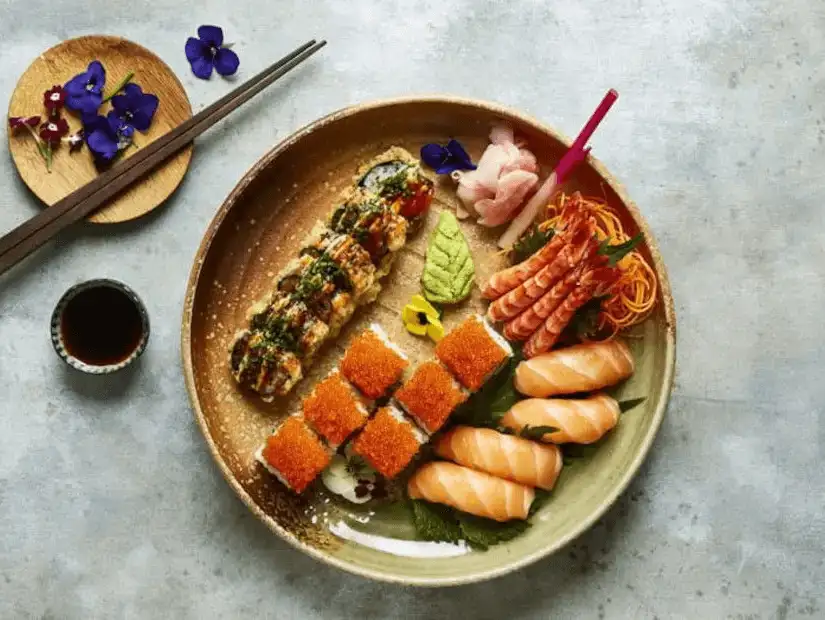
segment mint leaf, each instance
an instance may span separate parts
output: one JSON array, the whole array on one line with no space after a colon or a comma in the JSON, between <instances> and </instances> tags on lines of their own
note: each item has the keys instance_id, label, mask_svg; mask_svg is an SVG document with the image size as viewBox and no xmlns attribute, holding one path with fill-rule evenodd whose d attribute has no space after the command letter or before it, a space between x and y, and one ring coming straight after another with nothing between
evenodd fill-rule
<instances>
[{"instance_id":1,"label":"mint leaf","mask_svg":"<svg viewBox=\"0 0 825 620\"><path fill-rule=\"evenodd\" d=\"M462 532L452 510L448 507L435 504L420 500L410 500L413 516L413 523L418 537L423 540L455 543L462 539Z\"/></svg>"},{"instance_id":2,"label":"mint leaf","mask_svg":"<svg viewBox=\"0 0 825 620\"><path fill-rule=\"evenodd\" d=\"M623 258L637 247L643 238L642 233L639 233L621 244L613 245L609 245L609 240L605 239L600 245L597 253L608 257L608 265L615 266Z\"/></svg>"},{"instance_id":3,"label":"mint leaf","mask_svg":"<svg viewBox=\"0 0 825 620\"><path fill-rule=\"evenodd\" d=\"M526 425L520 430L519 436L526 439L535 440L541 440L545 435L559 431L560 429L556 427L539 425L534 426Z\"/></svg>"},{"instance_id":4,"label":"mint leaf","mask_svg":"<svg viewBox=\"0 0 825 620\"><path fill-rule=\"evenodd\" d=\"M477 517L466 513L458 512L457 516L462 535L471 546L479 550L486 550L491 546L511 540L526 531L530 526L529 522L515 520L502 523L493 520Z\"/></svg>"},{"instance_id":5,"label":"mint leaf","mask_svg":"<svg viewBox=\"0 0 825 620\"><path fill-rule=\"evenodd\" d=\"M553 229L542 230L537 227L533 227L514 244L512 249L514 262L522 262L540 250L547 242L551 240L555 233Z\"/></svg>"},{"instance_id":6,"label":"mint leaf","mask_svg":"<svg viewBox=\"0 0 825 620\"><path fill-rule=\"evenodd\" d=\"M620 413L624 413L634 408L646 400L646 397L640 398L621 401L618 404L620 409Z\"/></svg>"}]
</instances>

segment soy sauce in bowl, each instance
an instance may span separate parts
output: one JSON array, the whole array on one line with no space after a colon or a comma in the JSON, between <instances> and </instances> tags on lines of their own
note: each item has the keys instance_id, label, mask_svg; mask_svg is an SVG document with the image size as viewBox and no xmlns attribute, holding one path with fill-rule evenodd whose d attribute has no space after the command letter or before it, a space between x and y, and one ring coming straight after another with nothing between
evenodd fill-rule
<instances>
[{"instance_id":1,"label":"soy sauce in bowl","mask_svg":"<svg viewBox=\"0 0 825 620\"><path fill-rule=\"evenodd\" d=\"M149 333L148 315L138 296L125 284L112 280L93 280L77 285L66 292L58 303L52 318L52 341L59 356L71 366L79 370L95 374L107 374L124 368L140 356L146 346Z\"/></svg>"}]
</instances>

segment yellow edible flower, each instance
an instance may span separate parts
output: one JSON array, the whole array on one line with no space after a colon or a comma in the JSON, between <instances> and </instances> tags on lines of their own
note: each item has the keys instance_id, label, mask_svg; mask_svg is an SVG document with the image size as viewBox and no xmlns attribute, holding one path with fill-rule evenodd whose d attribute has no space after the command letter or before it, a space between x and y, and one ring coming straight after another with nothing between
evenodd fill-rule
<instances>
[{"instance_id":1,"label":"yellow edible flower","mask_svg":"<svg viewBox=\"0 0 825 620\"><path fill-rule=\"evenodd\" d=\"M422 295L414 295L411 299L410 303L405 306L402 311L402 318L408 331L413 334L420 336L428 335L434 342L440 341L444 335L444 328L440 321L438 312Z\"/></svg>"}]
</instances>

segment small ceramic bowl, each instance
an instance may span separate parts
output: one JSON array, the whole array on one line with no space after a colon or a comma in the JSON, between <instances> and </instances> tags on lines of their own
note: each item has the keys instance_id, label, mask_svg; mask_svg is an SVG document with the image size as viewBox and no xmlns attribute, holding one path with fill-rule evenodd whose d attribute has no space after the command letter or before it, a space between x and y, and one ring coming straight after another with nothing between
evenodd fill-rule
<instances>
[{"instance_id":1,"label":"small ceramic bowl","mask_svg":"<svg viewBox=\"0 0 825 620\"><path fill-rule=\"evenodd\" d=\"M77 284L66 291L59 300L52 314L50 326L51 340L57 355L71 367L84 373L100 375L113 373L127 367L140 357L146 348L150 332L149 318L145 306L137 294L129 287L123 283L112 279L94 279ZM100 338L104 335L104 330L117 330L119 319L124 330L130 330L131 334L110 333L108 336L120 339L124 346L117 354L109 354L104 361L91 350L88 354L80 351L68 341L83 339L73 338L71 332L83 326L63 325L72 315L66 312L72 302L81 295L99 289L97 295L104 294L97 300L103 304L107 297L118 302L112 306L115 310L114 315L108 315L97 325L85 325L87 330L92 327L91 340L86 333L86 342L109 344L112 338ZM110 295L115 290L119 295ZM90 317L80 315L79 319ZM92 306L97 311L100 306Z\"/></svg>"}]
</instances>

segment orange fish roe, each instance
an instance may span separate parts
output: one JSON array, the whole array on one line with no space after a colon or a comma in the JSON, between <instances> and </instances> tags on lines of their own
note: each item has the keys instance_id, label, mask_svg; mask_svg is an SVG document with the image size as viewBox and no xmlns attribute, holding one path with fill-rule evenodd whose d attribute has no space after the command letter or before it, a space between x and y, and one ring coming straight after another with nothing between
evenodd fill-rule
<instances>
[{"instance_id":1,"label":"orange fish roe","mask_svg":"<svg viewBox=\"0 0 825 620\"><path fill-rule=\"evenodd\" d=\"M303 402L302 408L304 417L318 433L334 446L340 445L356 430L362 427L367 420L368 414L366 410L355 395L352 388L341 377L339 373L334 373L318 383L313 391Z\"/></svg>"},{"instance_id":2,"label":"orange fish roe","mask_svg":"<svg viewBox=\"0 0 825 620\"><path fill-rule=\"evenodd\" d=\"M368 423L352 444L354 452L362 457L377 471L387 478L392 478L402 471L410 462L419 450L421 443L412 424L399 418L403 415L388 406L380 409ZM394 410L398 417L392 414Z\"/></svg>"},{"instance_id":3,"label":"orange fish roe","mask_svg":"<svg viewBox=\"0 0 825 620\"><path fill-rule=\"evenodd\" d=\"M479 317L473 315L445 336L436 346L436 355L458 379L463 386L473 391L480 389L484 383L508 356L508 352L490 335Z\"/></svg>"},{"instance_id":4,"label":"orange fish roe","mask_svg":"<svg viewBox=\"0 0 825 620\"><path fill-rule=\"evenodd\" d=\"M268 438L261 456L271 468L278 473L294 492L301 494L331 461L331 453L304 422L295 417L290 417Z\"/></svg>"},{"instance_id":5,"label":"orange fish roe","mask_svg":"<svg viewBox=\"0 0 825 620\"><path fill-rule=\"evenodd\" d=\"M442 427L456 407L467 399L467 395L459 389L451 375L442 365L435 361L429 361L418 366L411 378L395 393L394 397L405 410L419 422L420 426L430 433L434 433Z\"/></svg>"},{"instance_id":6,"label":"orange fish roe","mask_svg":"<svg viewBox=\"0 0 825 620\"><path fill-rule=\"evenodd\" d=\"M379 398L387 392L391 386L399 380L403 372L409 364L399 353L388 346L371 327L352 341L340 365L341 373L366 396L371 399Z\"/></svg>"}]
</instances>

